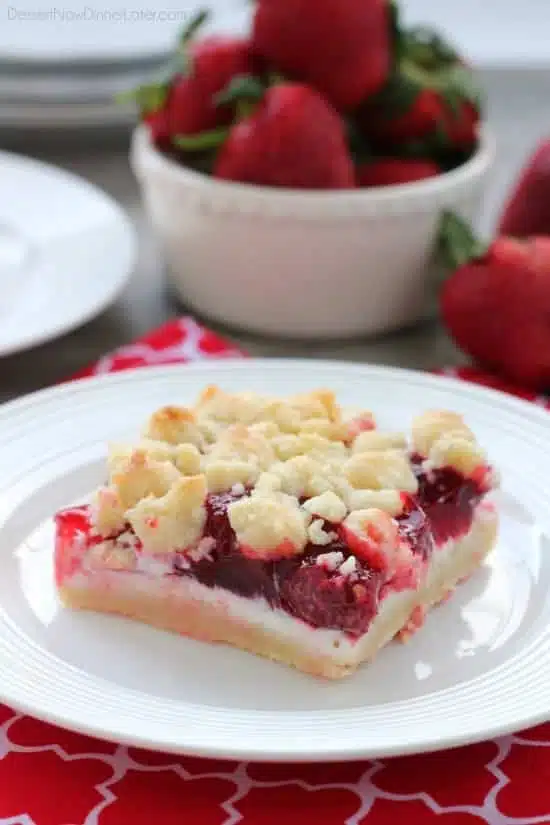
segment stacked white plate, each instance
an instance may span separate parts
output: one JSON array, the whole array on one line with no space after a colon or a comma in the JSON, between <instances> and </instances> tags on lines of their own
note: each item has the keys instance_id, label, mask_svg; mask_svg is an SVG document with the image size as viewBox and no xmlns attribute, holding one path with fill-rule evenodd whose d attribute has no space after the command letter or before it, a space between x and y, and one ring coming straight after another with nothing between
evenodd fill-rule
<instances>
[{"instance_id":1,"label":"stacked white plate","mask_svg":"<svg viewBox=\"0 0 550 825\"><path fill-rule=\"evenodd\" d=\"M118 93L131 88L151 75L171 51L177 36L197 7L197 0L165 0L160 4L137 0L129 5L116 0L106 3L102 0L64 0L59 5L47 0L15 0L0 7L0 127L78 127L88 125L114 125L131 121L133 114L131 107L122 106L114 100ZM207 5L216 12L216 27L231 6L233 0L215 0Z\"/></svg>"},{"instance_id":2,"label":"stacked white plate","mask_svg":"<svg viewBox=\"0 0 550 825\"><path fill-rule=\"evenodd\" d=\"M102 312L118 297L132 273L136 251L135 233L126 216L117 204L103 192L77 176L27 157L6 152L0 152L0 308L0 357L42 344L74 329Z\"/></svg>"}]
</instances>

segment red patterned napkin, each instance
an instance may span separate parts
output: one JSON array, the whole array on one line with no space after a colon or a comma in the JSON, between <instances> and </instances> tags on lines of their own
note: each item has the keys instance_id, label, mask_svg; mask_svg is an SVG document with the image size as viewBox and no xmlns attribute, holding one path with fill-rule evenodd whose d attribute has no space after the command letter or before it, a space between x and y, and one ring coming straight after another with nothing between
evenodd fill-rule
<instances>
[{"instance_id":1,"label":"red patterned napkin","mask_svg":"<svg viewBox=\"0 0 550 825\"><path fill-rule=\"evenodd\" d=\"M0 705L0 825L185 825L359 825L532 825L550 822L550 723L513 736L443 753L379 761L316 765L290 765L244 764L162 755L102 742L46 725ZM79 377L137 367L217 357L241 357L245 355L187 317L165 325L135 344L124 347L74 377ZM456 377L502 389L549 407L549 399L518 390L473 369L447 371Z\"/></svg>"}]
</instances>

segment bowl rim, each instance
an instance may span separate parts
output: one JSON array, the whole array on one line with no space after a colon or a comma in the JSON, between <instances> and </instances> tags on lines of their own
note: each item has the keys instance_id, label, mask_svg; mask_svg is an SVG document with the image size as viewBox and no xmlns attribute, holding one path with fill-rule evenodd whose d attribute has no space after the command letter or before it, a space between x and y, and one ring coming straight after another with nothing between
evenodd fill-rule
<instances>
[{"instance_id":1,"label":"bowl rim","mask_svg":"<svg viewBox=\"0 0 550 825\"><path fill-rule=\"evenodd\" d=\"M139 123L134 129L131 140L130 162L135 175L141 181L157 173L164 179L171 179L172 184L186 186L205 196L218 197L229 196L256 206L295 209L317 207L324 212L333 208L337 210L347 204L355 215L363 206L367 212L372 212L374 207L399 207L432 200L441 201L457 189L467 189L489 169L496 155L496 141L485 123L481 126L478 149L468 161L455 169L426 180L384 187L332 190L308 190L273 187L220 180L179 164L162 153L152 142L147 124Z\"/></svg>"}]
</instances>

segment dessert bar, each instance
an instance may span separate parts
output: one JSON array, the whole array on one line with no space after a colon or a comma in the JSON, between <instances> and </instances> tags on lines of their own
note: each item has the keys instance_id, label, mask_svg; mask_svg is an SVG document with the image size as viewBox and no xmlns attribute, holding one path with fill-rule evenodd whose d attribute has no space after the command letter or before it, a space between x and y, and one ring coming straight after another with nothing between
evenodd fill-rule
<instances>
[{"instance_id":1,"label":"dessert bar","mask_svg":"<svg viewBox=\"0 0 550 825\"><path fill-rule=\"evenodd\" d=\"M251 393L229 393L217 387L206 387L193 407L165 407L152 414L138 443L109 445L106 481L89 503L56 514L55 568L58 593L66 607L114 613L208 642L222 642L285 663L316 676L336 679L352 673L395 637L405 639L422 626L426 613L480 566L496 540L498 518L489 494L497 486L497 476L462 416L450 411L431 410L415 418L409 435L380 430L371 411L345 411L328 389L280 399Z\"/></svg>"}]
</instances>

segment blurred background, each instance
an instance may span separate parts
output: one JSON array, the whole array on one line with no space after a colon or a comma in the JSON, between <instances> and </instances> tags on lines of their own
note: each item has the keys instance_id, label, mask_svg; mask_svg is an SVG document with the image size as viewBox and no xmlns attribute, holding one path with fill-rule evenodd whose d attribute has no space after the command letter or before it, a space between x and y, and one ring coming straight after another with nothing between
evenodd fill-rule
<instances>
[{"instance_id":1,"label":"blurred background","mask_svg":"<svg viewBox=\"0 0 550 825\"><path fill-rule=\"evenodd\" d=\"M129 114L113 101L113 96L145 77L164 59L173 46L174 38L199 4L190 0L111 0L4 0L0 12L0 135L4 143L9 140L8 130L29 130L38 127L60 131L70 128L105 128L128 123ZM540 74L540 92L548 91L550 58L550 12L547 0L434 0L404 0L400 5L406 23L429 23L451 38L468 58L487 74L489 100L494 117L498 120L512 100L521 102L521 110L504 132L504 137L516 137L515 127L526 133L532 128L524 119L531 107L544 107L532 75ZM250 13L250 4L241 0L212 0L208 5L215 13L205 30L244 31Z\"/></svg>"},{"instance_id":2,"label":"blurred background","mask_svg":"<svg viewBox=\"0 0 550 825\"><path fill-rule=\"evenodd\" d=\"M61 0L5 0L0 9L0 148L31 147L33 154L46 152L56 161L71 164L65 153L68 142L78 154L78 146L103 144L127 133L134 121L133 111L114 102L114 95L148 77L172 49L175 36L199 5L191 0ZM450 38L479 69L488 97L489 118L499 135L499 162L481 218L481 228L489 229L494 210L508 179L524 158L526 152L550 127L550 11L548 0L445 0L403 0L400 4L406 23L430 23ZM244 31L251 7L245 0L212 0L208 4L215 14L205 30ZM100 161L93 174L102 177ZM55 150L63 144L60 156Z\"/></svg>"},{"instance_id":3,"label":"blurred background","mask_svg":"<svg viewBox=\"0 0 550 825\"><path fill-rule=\"evenodd\" d=\"M137 232L139 251L131 283L113 307L76 333L42 348L40 375L35 370L36 352L3 359L0 369L9 396L59 379L116 345L132 339L180 312L162 287L164 265L143 210L138 187L128 165L129 137L136 118L132 108L115 102L116 95L150 76L172 50L174 39L199 4L183 0L4 0L0 8L0 149L29 155L80 175L112 196L129 216ZM479 216L479 227L485 234L491 231L506 194L533 147L550 132L550 0L400 0L406 22L436 25L476 67L487 96L487 117L497 140L498 154ZM459 357L446 338L415 330L366 344L297 345L261 342L242 334L237 341L254 354L304 354L399 363L421 368L452 363ZM215 13L205 30L238 32L245 28L251 5L243 0L212 0L207 4Z\"/></svg>"},{"instance_id":4,"label":"blurred background","mask_svg":"<svg viewBox=\"0 0 550 825\"><path fill-rule=\"evenodd\" d=\"M126 61L135 65L155 59L169 49L180 25L198 4L187 0L133 0L129 3L101 0L61 0L5 0L0 11L0 54L3 70L44 62ZM547 61L549 52L548 33L549 13L547 0L487 0L481 3L476 0L404 0L402 6L407 22L430 21L461 44L462 48L477 62L531 66ZM230 23L238 27L246 13L246 3L235 0L213 0L208 5L218 14L221 26Z\"/></svg>"}]
</instances>

